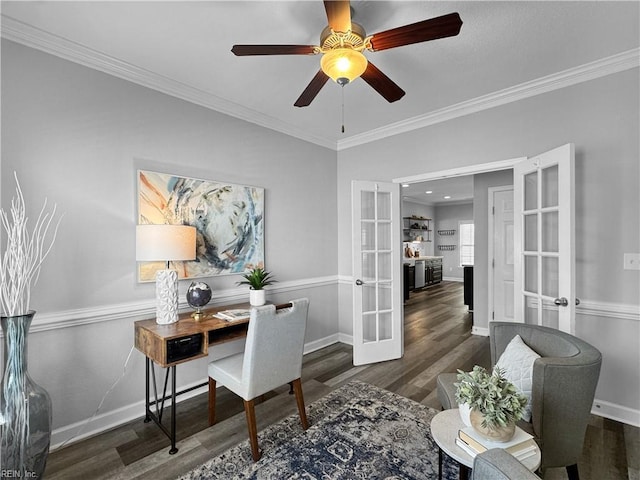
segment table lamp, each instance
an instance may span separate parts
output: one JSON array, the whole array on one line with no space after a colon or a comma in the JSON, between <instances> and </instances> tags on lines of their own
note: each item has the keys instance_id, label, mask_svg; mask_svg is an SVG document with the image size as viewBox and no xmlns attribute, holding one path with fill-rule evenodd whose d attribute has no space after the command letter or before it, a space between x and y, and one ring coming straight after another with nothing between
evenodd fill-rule
<instances>
[{"instance_id":1,"label":"table lamp","mask_svg":"<svg viewBox=\"0 0 640 480\"><path fill-rule=\"evenodd\" d=\"M164 225L136 225L136 261L161 261L166 262L166 269L156 271L156 296L157 300L156 319L157 324L170 324L178 321L178 276L177 271L169 268L169 262L176 261L194 260L196 256L196 230L194 226L162 224Z\"/></svg>"}]
</instances>

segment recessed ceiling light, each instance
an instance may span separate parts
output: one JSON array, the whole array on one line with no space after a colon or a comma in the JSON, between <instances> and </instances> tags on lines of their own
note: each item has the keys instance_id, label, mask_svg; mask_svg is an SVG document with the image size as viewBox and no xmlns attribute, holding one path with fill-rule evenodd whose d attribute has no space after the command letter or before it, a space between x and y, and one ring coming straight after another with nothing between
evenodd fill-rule
<instances>
[{"instance_id":1,"label":"recessed ceiling light","mask_svg":"<svg viewBox=\"0 0 640 480\"><path fill-rule=\"evenodd\" d=\"M404 188L407 188L411 185L407 184L402 184L403 189Z\"/></svg>"},{"instance_id":2,"label":"recessed ceiling light","mask_svg":"<svg viewBox=\"0 0 640 480\"><path fill-rule=\"evenodd\" d=\"M432 194L432 191L430 190L425 192L427 194Z\"/></svg>"},{"instance_id":3,"label":"recessed ceiling light","mask_svg":"<svg viewBox=\"0 0 640 480\"><path fill-rule=\"evenodd\" d=\"M448 196L444 196L444 199L449 199L452 197L450 196L446 195Z\"/></svg>"}]
</instances>

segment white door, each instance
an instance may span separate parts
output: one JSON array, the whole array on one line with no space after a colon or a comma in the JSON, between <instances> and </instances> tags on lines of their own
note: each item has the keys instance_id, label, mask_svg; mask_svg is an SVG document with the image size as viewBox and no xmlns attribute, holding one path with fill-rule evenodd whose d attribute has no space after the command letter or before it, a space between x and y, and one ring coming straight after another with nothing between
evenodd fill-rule
<instances>
[{"instance_id":1,"label":"white door","mask_svg":"<svg viewBox=\"0 0 640 480\"><path fill-rule=\"evenodd\" d=\"M576 302L575 285L574 196L574 144L568 144L524 161L514 167L515 240L514 244L516 263L515 288L515 321L547 326L571 333L575 332L575 308Z\"/></svg>"},{"instance_id":2,"label":"white door","mask_svg":"<svg viewBox=\"0 0 640 480\"><path fill-rule=\"evenodd\" d=\"M489 230L491 237L488 243L492 249L490 261L489 308L489 318L498 321L514 321L514 214L513 187L496 187L489 189Z\"/></svg>"},{"instance_id":3,"label":"white door","mask_svg":"<svg viewBox=\"0 0 640 480\"><path fill-rule=\"evenodd\" d=\"M352 181L352 194L353 293L354 304L353 337L353 351L354 365L359 365L399 358L403 355L403 319L401 281L402 249L400 211L400 185L391 183Z\"/></svg>"}]
</instances>

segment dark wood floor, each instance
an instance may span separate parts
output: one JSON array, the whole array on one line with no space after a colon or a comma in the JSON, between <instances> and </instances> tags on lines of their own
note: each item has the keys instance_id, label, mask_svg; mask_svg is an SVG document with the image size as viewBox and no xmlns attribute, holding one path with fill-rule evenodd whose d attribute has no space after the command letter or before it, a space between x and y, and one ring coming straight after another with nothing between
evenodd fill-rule
<instances>
[{"instance_id":1,"label":"dark wood floor","mask_svg":"<svg viewBox=\"0 0 640 480\"><path fill-rule=\"evenodd\" d=\"M438 373L471 368L475 363L489 367L490 359L488 338L470 335L472 319L462 301L462 283L444 282L439 285L412 294L405 306L405 356L401 359L367 366L353 367L351 347L343 344L335 344L305 356L303 368L303 386L306 403L310 403L352 379L358 379L398 393L433 408L441 409L434 390ZM178 407L178 454L168 455L169 441L153 423L146 424L140 419L51 453L44 476L49 479L173 479L247 438L242 400L221 388L217 396L217 424L210 428L207 424L207 399L205 394L181 402ZM626 427L620 423L593 416L586 436L584 453L579 465L582 480L638 480L639 429ZM295 402L285 387L265 395L264 401L255 407L259 429L296 412ZM566 475L562 468L546 471L545 480L565 479Z\"/></svg>"}]
</instances>

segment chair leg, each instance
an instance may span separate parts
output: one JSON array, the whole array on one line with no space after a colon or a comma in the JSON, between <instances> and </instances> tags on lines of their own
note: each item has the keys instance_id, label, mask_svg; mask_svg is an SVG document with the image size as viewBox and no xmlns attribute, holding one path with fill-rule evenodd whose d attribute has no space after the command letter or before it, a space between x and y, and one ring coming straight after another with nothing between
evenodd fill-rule
<instances>
[{"instance_id":1,"label":"chair leg","mask_svg":"<svg viewBox=\"0 0 640 480\"><path fill-rule=\"evenodd\" d=\"M215 423L215 417L216 395L216 381L209 376L209 381L208 404L208 421L210 427Z\"/></svg>"},{"instance_id":2,"label":"chair leg","mask_svg":"<svg viewBox=\"0 0 640 480\"><path fill-rule=\"evenodd\" d=\"M258 446L256 421L254 400L244 400L244 405L248 428L253 460L256 462L260 459L261 453Z\"/></svg>"},{"instance_id":3,"label":"chair leg","mask_svg":"<svg viewBox=\"0 0 640 480\"><path fill-rule=\"evenodd\" d=\"M568 479L571 480L579 480L579 475L577 463L572 465L570 465L566 466L566 470L568 475Z\"/></svg>"},{"instance_id":4,"label":"chair leg","mask_svg":"<svg viewBox=\"0 0 640 480\"><path fill-rule=\"evenodd\" d=\"M292 386L295 393L296 401L301 422L302 426L304 430L308 429L308 421L305 408L302 387L300 378L292 381Z\"/></svg>"}]
</instances>

